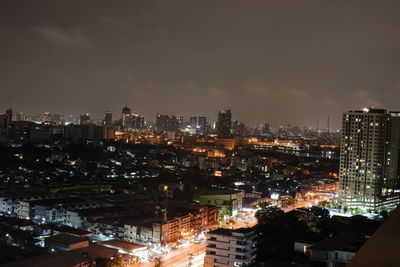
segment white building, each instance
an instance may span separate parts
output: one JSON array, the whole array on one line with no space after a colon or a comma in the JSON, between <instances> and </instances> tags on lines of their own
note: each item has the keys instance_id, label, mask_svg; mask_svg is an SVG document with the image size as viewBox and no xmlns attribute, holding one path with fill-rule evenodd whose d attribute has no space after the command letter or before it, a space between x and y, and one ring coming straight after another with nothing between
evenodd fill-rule
<instances>
[{"instance_id":1,"label":"white building","mask_svg":"<svg viewBox=\"0 0 400 267\"><path fill-rule=\"evenodd\" d=\"M257 235L253 228L242 228L234 230L221 228L207 233L207 242L205 262L205 267L236 266L241 267L250 265L254 262L256 255L256 241Z\"/></svg>"},{"instance_id":2,"label":"white building","mask_svg":"<svg viewBox=\"0 0 400 267\"><path fill-rule=\"evenodd\" d=\"M396 112L388 112L382 109L366 109L358 111L350 111L343 114L340 165L339 196L341 204L349 208L358 208L364 211L371 211L390 210L395 208L399 202L399 195L396 189L398 177L398 161L400 130L400 113Z\"/></svg>"},{"instance_id":3,"label":"white building","mask_svg":"<svg viewBox=\"0 0 400 267\"><path fill-rule=\"evenodd\" d=\"M310 255L310 259L312 266L344 266L356 255L357 251L361 248L368 238L369 237L362 234L354 233L342 233L322 241L310 247L309 246Z\"/></svg>"}]
</instances>

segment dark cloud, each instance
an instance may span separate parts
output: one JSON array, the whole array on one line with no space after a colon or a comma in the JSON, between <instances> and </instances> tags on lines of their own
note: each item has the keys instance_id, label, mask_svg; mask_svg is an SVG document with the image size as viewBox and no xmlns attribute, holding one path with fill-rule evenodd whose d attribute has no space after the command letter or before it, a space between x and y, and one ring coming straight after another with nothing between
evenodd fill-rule
<instances>
[{"instance_id":1,"label":"dark cloud","mask_svg":"<svg viewBox=\"0 0 400 267\"><path fill-rule=\"evenodd\" d=\"M400 36L398 32L400 25L400 1L330 1L318 0L290 1L286 0L266 1L210 1L157 1L147 0L139 1L7 0L0 3L0 81L1 95L0 108L4 108L14 100L16 110L28 113L52 112L71 113L91 112L99 118L106 109L119 115L124 98L133 109L152 119L156 113L199 114L215 118L218 109L232 108L234 117L253 125L262 121L314 126L317 118L330 117L337 128L341 112L370 105L399 110L400 85Z\"/></svg>"}]
</instances>

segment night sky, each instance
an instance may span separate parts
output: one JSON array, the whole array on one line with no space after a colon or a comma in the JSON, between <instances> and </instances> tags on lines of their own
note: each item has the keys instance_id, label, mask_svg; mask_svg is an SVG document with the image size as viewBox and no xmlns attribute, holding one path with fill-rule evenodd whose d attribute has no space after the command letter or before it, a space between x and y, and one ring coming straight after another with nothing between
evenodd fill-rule
<instances>
[{"instance_id":1,"label":"night sky","mask_svg":"<svg viewBox=\"0 0 400 267\"><path fill-rule=\"evenodd\" d=\"M124 98L133 111L141 113L151 121L157 113L189 115L204 115L214 120L219 109L232 109L233 117L250 125L255 125L263 121L274 125L288 123L294 125L315 127L318 115L321 128L326 126L326 118L330 114L333 127L338 127L342 111L370 106L400 110L400 1L366 0L320 1L256 1L186 0L182 1L164 0L157 1L45 0L1 0L0 5L0 107L2 111L14 101L14 110L31 114L39 114L47 111L68 114L90 113L100 119L105 110L112 110L115 119L120 116Z\"/></svg>"}]
</instances>

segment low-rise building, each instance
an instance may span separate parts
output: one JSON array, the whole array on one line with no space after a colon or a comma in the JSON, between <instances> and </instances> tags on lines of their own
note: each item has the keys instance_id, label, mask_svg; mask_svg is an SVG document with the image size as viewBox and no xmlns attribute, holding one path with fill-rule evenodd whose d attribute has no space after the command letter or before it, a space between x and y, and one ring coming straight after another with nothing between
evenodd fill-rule
<instances>
[{"instance_id":1,"label":"low-rise building","mask_svg":"<svg viewBox=\"0 0 400 267\"><path fill-rule=\"evenodd\" d=\"M153 215L152 217L135 217L130 220L127 220L124 225L124 240L128 242L135 242L144 243L148 242L165 244L177 241L178 239L195 234L200 233L206 225L216 225L218 217L218 208L204 205L200 205L197 203L187 203L183 206L182 203L171 201L166 205L169 209L165 208L160 209L156 212L158 216Z\"/></svg>"},{"instance_id":2,"label":"low-rise building","mask_svg":"<svg viewBox=\"0 0 400 267\"><path fill-rule=\"evenodd\" d=\"M357 252L366 241L368 236L356 233L342 233L318 243L313 246L309 247L310 253L310 260L314 265L323 266L344 266L354 257Z\"/></svg>"},{"instance_id":3,"label":"low-rise building","mask_svg":"<svg viewBox=\"0 0 400 267\"><path fill-rule=\"evenodd\" d=\"M204 267L212 267L216 266L220 267L225 266L249 266L254 263L256 256L257 235L253 228L241 228L236 230L219 228L213 231L206 233L207 241L205 263Z\"/></svg>"},{"instance_id":4,"label":"low-rise building","mask_svg":"<svg viewBox=\"0 0 400 267\"><path fill-rule=\"evenodd\" d=\"M60 234L58 235L52 236L45 239L45 246L51 249L58 251L66 251L75 250L88 247L89 245L89 241L88 239L69 234Z\"/></svg>"},{"instance_id":5,"label":"low-rise building","mask_svg":"<svg viewBox=\"0 0 400 267\"><path fill-rule=\"evenodd\" d=\"M242 200L243 200L245 194L241 191L227 190L212 190L200 196L200 204L207 205L217 206L219 209L219 214L226 217L235 216L239 210L243 208L243 204Z\"/></svg>"}]
</instances>

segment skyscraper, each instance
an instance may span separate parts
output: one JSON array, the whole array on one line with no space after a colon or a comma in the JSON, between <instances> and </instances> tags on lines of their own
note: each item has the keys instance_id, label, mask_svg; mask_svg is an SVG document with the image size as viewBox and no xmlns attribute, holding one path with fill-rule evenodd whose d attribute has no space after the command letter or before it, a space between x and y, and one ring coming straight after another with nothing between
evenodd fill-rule
<instances>
[{"instance_id":1,"label":"skyscraper","mask_svg":"<svg viewBox=\"0 0 400 267\"><path fill-rule=\"evenodd\" d=\"M88 113L83 113L85 114L81 114L80 117L80 123L81 125L86 124L90 124L91 120L90 119L90 114Z\"/></svg>"},{"instance_id":2,"label":"skyscraper","mask_svg":"<svg viewBox=\"0 0 400 267\"><path fill-rule=\"evenodd\" d=\"M198 133L203 134L201 135L206 135L207 133L206 126L207 122L207 118L203 116L199 116L197 122L198 129Z\"/></svg>"},{"instance_id":3,"label":"skyscraper","mask_svg":"<svg viewBox=\"0 0 400 267\"><path fill-rule=\"evenodd\" d=\"M168 115L158 114L157 114L155 122L155 129L157 133L160 133L168 131L169 121L170 119Z\"/></svg>"},{"instance_id":4,"label":"skyscraper","mask_svg":"<svg viewBox=\"0 0 400 267\"><path fill-rule=\"evenodd\" d=\"M168 131L174 132L178 132L179 130L180 124L178 119L176 115L171 115L168 121Z\"/></svg>"},{"instance_id":5,"label":"skyscraper","mask_svg":"<svg viewBox=\"0 0 400 267\"><path fill-rule=\"evenodd\" d=\"M26 119L26 118L24 114L25 113L19 112L17 114L16 112L15 120L18 121L25 121Z\"/></svg>"},{"instance_id":6,"label":"skyscraper","mask_svg":"<svg viewBox=\"0 0 400 267\"><path fill-rule=\"evenodd\" d=\"M112 112L108 111L106 111L105 114L104 121L104 125L107 126L111 126L112 124Z\"/></svg>"},{"instance_id":7,"label":"skyscraper","mask_svg":"<svg viewBox=\"0 0 400 267\"><path fill-rule=\"evenodd\" d=\"M131 109L129 107L125 106L124 108L123 106L122 113L122 126L125 127L131 127Z\"/></svg>"},{"instance_id":8,"label":"skyscraper","mask_svg":"<svg viewBox=\"0 0 400 267\"><path fill-rule=\"evenodd\" d=\"M132 113L132 127L135 129L139 129L144 128L144 117L141 115L137 113Z\"/></svg>"},{"instance_id":9,"label":"skyscraper","mask_svg":"<svg viewBox=\"0 0 400 267\"><path fill-rule=\"evenodd\" d=\"M198 124L197 119L197 117L195 116L191 117L190 118L190 122L191 128L195 130L196 129Z\"/></svg>"},{"instance_id":10,"label":"skyscraper","mask_svg":"<svg viewBox=\"0 0 400 267\"><path fill-rule=\"evenodd\" d=\"M342 205L348 208L358 208L364 211L371 211L390 210L396 207L399 202L399 196L397 191L398 177L398 163L400 128L400 113L396 112L388 112L382 109L364 109L360 111L350 111L343 114L341 146L339 189L339 199Z\"/></svg>"},{"instance_id":11,"label":"skyscraper","mask_svg":"<svg viewBox=\"0 0 400 267\"><path fill-rule=\"evenodd\" d=\"M231 136L231 111L229 110L221 110L220 112L219 110L217 125L217 133L219 137L227 137Z\"/></svg>"},{"instance_id":12,"label":"skyscraper","mask_svg":"<svg viewBox=\"0 0 400 267\"><path fill-rule=\"evenodd\" d=\"M12 109L10 108L9 110L8 108L4 114L0 114L0 141L5 141L8 139L9 135L9 131L11 126L12 120Z\"/></svg>"}]
</instances>

